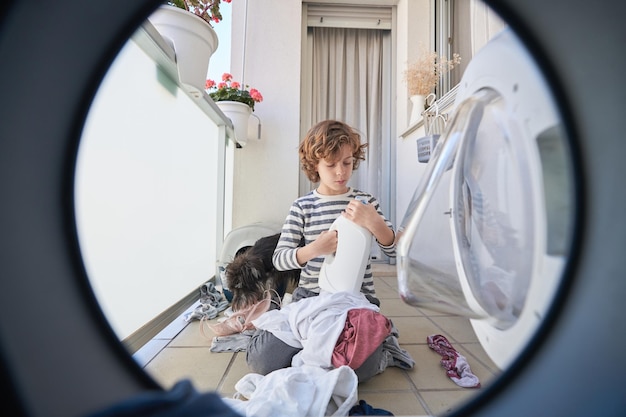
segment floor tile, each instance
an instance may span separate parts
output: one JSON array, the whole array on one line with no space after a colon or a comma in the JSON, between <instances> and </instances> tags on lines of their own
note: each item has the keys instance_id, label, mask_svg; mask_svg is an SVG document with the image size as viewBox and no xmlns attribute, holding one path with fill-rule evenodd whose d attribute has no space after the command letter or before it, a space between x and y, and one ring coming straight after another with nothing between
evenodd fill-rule
<instances>
[{"instance_id":1,"label":"floor tile","mask_svg":"<svg viewBox=\"0 0 626 417\"><path fill-rule=\"evenodd\" d=\"M132 355L133 359L142 367L148 363L162 351L168 344L170 340L162 339L153 339L140 348L139 350Z\"/></svg>"},{"instance_id":2,"label":"floor tile","mask_svg":"<svg viewBox=\"0 0 626 417\"><path fill-rule=\"evenodd\" d=\"M193 311L199 304L199 302L196 302L182 314L179 318L175 320L158 333L154 338L157 339L173 339L186 327L188 323L183 318L186 313Z\"/></svg>"},{"instance_id":3,"label":"floor tile","mask_svg":"<svg viewBox=\"0 0 626 417\"><path fill-rule=\"evenodd\" d=\"M427 343L426 337L433 334L441 333L441 329L438 327L426 317L393 317L391 319L399 332L399 341L401 345L408 344L417 344L415 343L423 344Z\"/></svg>"},{"instance_id":4,"label":"floor tile","mask_svg":"<svg viewBox=\"0 0 626 417\"><path fill-rule=\"evenodd\" d=\"M399 301L397 289L394 288L387 285L383 282L378 279L375 283L376 297L382 300L388 299L396 301Z\"/></svg>"},{"instance_id":5,"label":"floor tile","mask_svg":"<svg viewBox=\"0 0 626 417\"><path fill-rule=\"evenodd\" d=\"M377 277L386 277L390 276L394 277L397 276L397 265L392 265L385 263L372 263L372 270L373 274Z\"/></svg>"},{"instance_id":6,"label":"floor tile","mask_svg":"<svg viewBox=\"0 0 626 417\"><path fill-rule=\"evenodd\" d=\"M438 311L422 307L414 307L417 308L423 315L431 317L450 317L451 315L450 313Z\"/></svg>"},{"instance_id":7,"label":"floor tile","mask_svg":"<svg viewBox=\"0 0 626 417\"><path fill-rule=\"evenodd\" d=\"M216 355L227 355L234 358L231 363L230 367L225 377L221 383L219 389L220 394L225 397L232 398L237 391L235 385L240 379L250 372L245 359L246 352L238 352L234 354L219 353Z\"/></svg>"},{"instance_id":8,"label":"floor tile","mask_svg":"<svg viewBox=\"0 0 626 417\"><path fill-rule=\"evenodd\" d=\"M227 368L229 360L211 360L211 355L215 355L210 352L209 347L199 347L173 348L167 347L144 368L148 374L161 383L164 388L170 388L178 381L182 379L189 379L198 391L215 391Z\"/></svg>"},{"instance_id":9,"label":"floor tile","mask_svg":"<svg viewBox=\"0 0 626 417\"><path fill-rule=\"evenodd\" d=\"M419 390L426 389L454 389L459 388L446 374L445 369L440 365L441 356L428 347L425 343L424 345L413 345L404 347L415 361L415 365L413 369L407 372L407 374Z\"/></svg>"},{"instance_id":10,"label":"floor tile","mask_svg":"<svg viewBox=\"0 0 626 417\"><path fill-rule=\"evenodd\" d=\"M214 334L207 326L208 323L216 323L216 321L212 320L205 322L196 320L188 323L188 324L170 344L169 347L210 347L213 336L214 338Z\"/></svg>"},{"instance_id":11,"label":"floor tile","mask_svg":"<svg viewBox=\"0 0 626 417\"><path fill-rule=\"evenodd\" d=\"M423 316L423 314L417 309L397 299L397 297L394 299L381 299L381 313L390 318L399 317L406 316L404 317L413 316Z\"/></svg>"},{"instance_id":12,"label":"floor tile","mask_svg":"<svg viewBox=\"0 0 626 417\"><path fill-rule=\"evenodd\" d=\"M478 340L475 334L468 318L451 316L441 317L431 316L431 320L440 328L442 333L448 338L451 343L476 343Z\"/></svg>"},{"instance_id":13,"label":"floor tile","mask_svg":"<svg viewBox=\"0 0 626 417\"><path fill-rule=\"evenodd\" d=\"M398 276L394 275L392 276L381 277L377 279L379 279L385 283L386 283L389 288L393 289L396 297L398 296L398 286L397 277Z\"/></svg>"},{"instance_id":14,"label":"floor tile","mask_svg":"<svg viewBox=\"0 0 626 417\"><path fill-rule=\"evenodd\" d=\"M463 390L445 391L431 391L433 392L423 391L420 393L427 405L433 415L442 415L457 411L463 407L466 403L480 394L481 390L479 389L461 389Z\"/></svg>"},{"instance_id":15,"label":"floor tile","mask_svg":"<svg viewBox=\"0 0 626 417\"><path fill-rule=\"evenodd\" d=\"M370 392L393 391L403 390L407 391L411 390L413 386L409 378L406 376L405 371L397 367L388 367L384 372L373 377L367 381L359 384L359 392Z\"/></svg>"}]
</instances>

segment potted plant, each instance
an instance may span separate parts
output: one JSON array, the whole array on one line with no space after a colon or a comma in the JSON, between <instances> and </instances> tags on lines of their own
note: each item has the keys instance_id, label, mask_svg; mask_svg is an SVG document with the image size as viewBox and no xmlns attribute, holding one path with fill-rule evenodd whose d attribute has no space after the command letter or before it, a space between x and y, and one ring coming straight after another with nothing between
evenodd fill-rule
<instances>
[{"instance_id":1,"label":"potted plant","mask_svg":"<svg viewBox=\"0 0 626 417\"><path fill-rule=\"evenodd\" d=\"M219 44L217 35L212 25L222 20L220 9L221 1L229 4L231 0L175 0L164 2L148 19L175 52L179 79L182 85L186 86L188 91L198 98L202 97L210 59Z\"/></svg>"},{"instance_id":2,"label":"potted plant","mask_svg":"<svg viewBox=\"0 0 626 417\"><path fill-rule=\"evenodd\" d=\"M190 12L198 16L204 20L210 25L214 23L219 23L222 19L220 8L221 0L207 0L203 1L195 0L175 0L166 2L168 5L180 8ZM222 0L226 3L230 3L232 0Z\"/></svg>"},{"instance_id":3,"label":"potted plant","mask_svg":"<svg viewBox=\"0 0 626 417\"><path fill-rule=\"evenodd\" d=\"M246 144L248 137L248 124L251 113L254 111L255 104L262 101L263 97L257 89L251 88L247 85L243 86L238 82L233 80L233 76L229 73L223 73L221 82L217 83L213 80L207 79L205 83L205 88L208 94L216 103L227 117L229 117L233 124L235 132L236 140L242 146Z\"/></svg>"},{"instance_id":4,"label":"potted plant","mask_svg":"<svg viewBox=\"0 0 626 417\"><path fill-rule=\"evenodd\" d=\"M460 63L461 59L460 54L454 53L451 60L444 56L439 56L434 52L427 52L423 51L421 55L407 66L404 75L412 105L412 111L410 120L411 124L415 123L420 118L422 113L425 109L425 97L432 93L442 76L447 73Z\"/></svg>"},{"instance_id":5,"label":"potted plant","mask_svg":"<svg viewBox=\"0 0 626 417\"><path fill-rule=\"evenodd\" d=\"M228 73L223 73L221 82L217 83L213 80L207 79L205 83L205 88L210 96L216 103L224 101L231 101L243 103L250 107L251 111L254 111L255 103L260 102L264 99L258 89L250 88L247 84L243 89L241 83L233 80L233 76Z\"/></svg>"}]
</instances>

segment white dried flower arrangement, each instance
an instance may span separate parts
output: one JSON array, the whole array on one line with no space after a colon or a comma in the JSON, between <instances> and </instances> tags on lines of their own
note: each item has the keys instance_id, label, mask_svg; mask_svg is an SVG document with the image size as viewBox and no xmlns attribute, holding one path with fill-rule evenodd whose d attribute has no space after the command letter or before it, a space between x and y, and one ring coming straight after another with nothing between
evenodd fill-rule
<instances>
[{"instance_id":1,"label":"white dried flower arrangement","mask_svg":"<svg viewBox=\"0 0 626 417\"><path fill-rule=\"evenodd\" d=\"M428 95L433 91L442 75L448 72L461 62L461 58L458 53L454 53L451 60L444 56L439 56L434 52L427 53L423 52L418 59L408 64L404 74L408 89L409 95Z\"/></svg>"}]
</instances>

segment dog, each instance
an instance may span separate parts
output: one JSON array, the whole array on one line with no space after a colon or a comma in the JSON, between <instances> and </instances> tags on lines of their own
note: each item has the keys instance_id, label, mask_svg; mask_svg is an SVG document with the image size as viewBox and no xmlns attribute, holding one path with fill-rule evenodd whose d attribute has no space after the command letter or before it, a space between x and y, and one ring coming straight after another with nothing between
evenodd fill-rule
<instances>
[{"instance_id":1,"label":"dog","mask_svg":"<svg viewBox=\"0 0 626 417\"><path fill-rule=\"evenodd\" d=\"M282 299L289 285L297 286L300 278L300 270L277 271L273 264L272 257L281 234L276 234L258 239L253 246L240 249L231 262L226 265L225 274L228 285L228 289L232 294L231 306L233 311L241 310L265 298L267 290L274 290Z\"/></svg>"}]
</instances>

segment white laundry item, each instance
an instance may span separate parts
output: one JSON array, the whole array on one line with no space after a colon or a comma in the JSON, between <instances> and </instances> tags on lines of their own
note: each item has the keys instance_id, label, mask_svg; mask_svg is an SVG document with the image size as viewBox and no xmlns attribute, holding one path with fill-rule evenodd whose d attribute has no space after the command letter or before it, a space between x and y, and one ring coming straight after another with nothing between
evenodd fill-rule
<instances>
[{"instance_id":1,"label":"white laundry item","mask_svg":"<svg viewBox=\"0 0 626 417\"><path fill-rule=\"evenodd\" d=\"M459 386L466 388L480 388L481 386L479 379L472 371L468 362L466 358L462 355L458 354L456 361L456 369L460 377L450 376L450 379L454 382Z\"/></svg>"},{"instance_id":2,"label":"white laundry item","mask_svg":"<svg viewBox=\"0 0 626 417\"><path fill-rule=\"evenodd\" d=\"M351 408L357 403L358 397L357 389L358 385L358 379L356 374L349 366L344 366L331 370L327 370L314 366L302 365L304 366L279 369L264 376L259 374L249 373L238 381L235 387L239 395L248 399L224 398L224 401L240 414L251 417L284 417L303 416L311 417L334 416L347 416Z\"/></svg>"},{"instance_id":3,"label":"white laundry item","mask_svg":"<svg viewBox=\"0 0 626 417\"><path fill-rule=\"evenodd\" d=\"M252 322L256 328L268 331L287 344L293 347L303 349L292 359L292 366L312 365L324 368L332 368L332 354L337 341L344 327L348 311L352 309L370 309L378 312L379 308L368 301L362 293L342 292L331 293L322 290L318 296L310 297L288 305L281 309L268 311Z\"/></svg>"}]
</instances>

